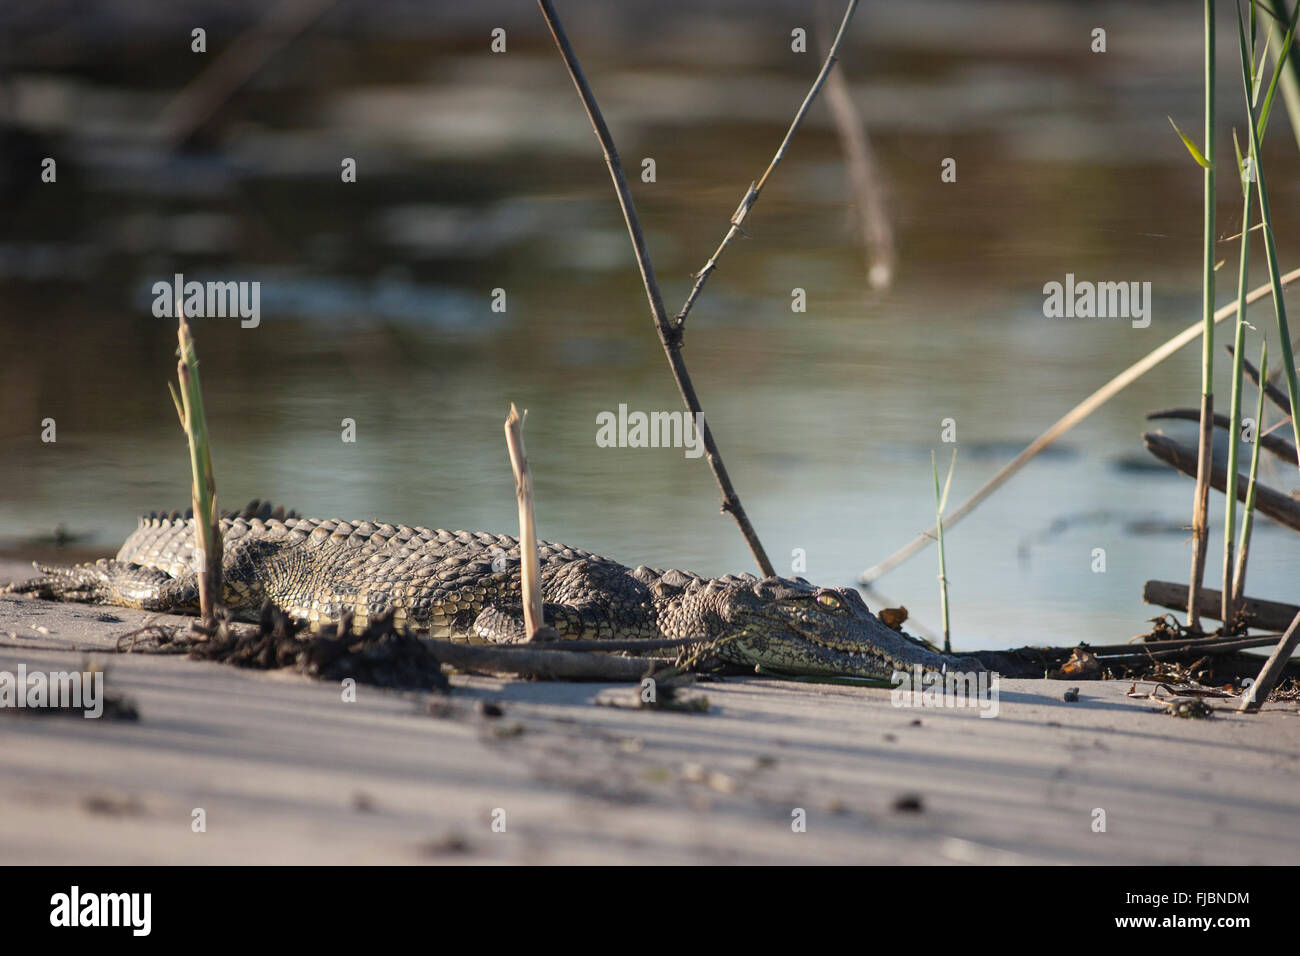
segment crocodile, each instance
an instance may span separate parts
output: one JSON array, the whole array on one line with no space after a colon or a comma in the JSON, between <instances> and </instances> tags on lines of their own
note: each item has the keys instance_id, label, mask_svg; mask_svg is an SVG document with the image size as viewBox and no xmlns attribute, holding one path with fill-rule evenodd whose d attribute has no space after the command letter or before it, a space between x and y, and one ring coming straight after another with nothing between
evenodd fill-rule
<instances>
[{"instance_id":1,"label":"crocodile","mask_svg":"<svg viewBox=\"0 0 1300 956\"><path fill-rule=\"evenodd\" d=\"M467 643L521 643L529 640L522 615L518 540L505 534L440 530L372 522L306 518L255 501L240 512L222 517L222 602L235 619L256 620L267 601L316 633L334 627L348 615L356 632L383 617L404 633ZM543 541L538 543L544 621L560 639L696 639L712 642L719 662L781 674L852 676L887 680L897 671L984 670L979 661L944 655L880 622L855 589L818 587L803 579L736 574L710 578L683 571L627 566L585 550ZM9 591L57 599L178 613L198 613L195 532L189 513L170 512L145 515L114 558L67 567L36 566L42 576L7 586Z\"/></svg>"}]
</instances>

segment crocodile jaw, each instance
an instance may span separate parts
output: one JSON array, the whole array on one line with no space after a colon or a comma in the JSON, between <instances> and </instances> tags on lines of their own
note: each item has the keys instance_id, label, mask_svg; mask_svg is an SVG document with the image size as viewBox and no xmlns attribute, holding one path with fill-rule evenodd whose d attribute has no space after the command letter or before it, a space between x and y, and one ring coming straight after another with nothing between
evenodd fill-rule
<instances>
[{"instance_id":1,"label":"crocodile jaw","mask_svg":"<svg viewBox=\"0 0 1300 956\"><path fill-rule=\"evenodd\" d=\"M766 670L797 674L855 677L889 681L896 672L910 672L919 665L923 673L954 671L981 671L985 669L977 660L960 658L931 651L910 641L880 623L879 628L884 634L874 633L858 641L829 643L789 629L774 633L747 629L720 649L721 655L733 663L761 667Z\"/></svg>"}]
</instances>

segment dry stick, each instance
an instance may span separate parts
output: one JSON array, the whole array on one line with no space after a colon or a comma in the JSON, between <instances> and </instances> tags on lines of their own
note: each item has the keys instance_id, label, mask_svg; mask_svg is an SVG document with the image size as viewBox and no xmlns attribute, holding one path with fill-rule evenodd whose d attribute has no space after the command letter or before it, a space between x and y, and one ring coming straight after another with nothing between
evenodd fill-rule
<instances>
[{"instance_id":1,"label":"dry stick","mask_svg":"<svg viewBox=\"0 0 1300 956\"><path fill-rule=\"evenodd\" d=\"M1300 531L1300 503L1287 495L1260 484L1255 483L1256 509L1291 529ZM1155 456L1183 473L1194 477L1196 473L1196 454L1194 450L1181 445L1159 433L1146 433L1142 437L1147 449ZM1223 491L1227 486L1227 473L1222 465L1213 467L1209 480L1216 490ZM1238 474L1236 492L1239 500L1245 500L1249 485L1247 476Z\"/></svg>"},{"instance_id":2,"label":"dry stick","mask_svg":"<svg viewBox=\"0 0 1300 956\"><path fill-rule=\"evenodd\" d=\"M1199 320L1112 379L1068 412L949 515L944 522L944 527L949 528L972 510L1028 462L1138 378L1202 334L1204 326ZM867 585L920 551L937 535L937 527L924 532L907 545L859 575L860 583ZM1220 322L1237 312L1237 304L1233 302L1220 308L1214 315L1214 322ZM1253 290L1247 298L1248 305L1270 294L1271 285L1262 285ZM1300 278L1300 268L1281 276L1281 284L1285 286Z\"/></svg>"},{"instance_id":3,"label":"dry stick","mask_svg":"<svg viewBox=\"0 0 1300 956\"><path fill-rule=\"evenodd\" d=\"M1292 654L1300 642L1300 613L1298 613L1261 670L1257 679L1243 696L1242 702L1239 708L1239 712L1256 712L1278 681Z\"/></svg>"},{"instance_id":4,"label":"dry stick","mask_svg":"<svg viewBox=\"0 0 1300 956\"><path fill-rule=\"evenodd\" d=\"M632 195L610 132L566 34L550 0L539 0L539 5L600 143L630 236L650 306L654 323L682 398L702 434L707 459L722 494L722 511L731 514L737 523L762 573L769 577L775 576L775 571L732 485L680 351L681 340L680 323L674 325L667 316L661 293L647 249Z\"/></svg>"},{"instance_id":5,"label":"dry stick","mask_svg":"<svg viewBox=\"0 0 1300 956\"><path fill-rule=\"evenodd\" d=\"M865 251L868 283L873 290L887 289L892 283L896 257L893 231L886 209L885 190L877 161L861 114L854 104L845 72L843 67L830 73L826 90L826 101L838 132L848 168Z\"/></svg>"},{"instance_id":6,"label":"dry stick","mask_svg":"<svg viewBox=\"0 0 1300 956\"><path fill-rule=\"evenodd\" d=\"M1263 433L1261 424L1256 424L1256 435L1263 448L1289 464L1298 464L1297 450L1288 440L1277 435ZM1178 409L1167 409L1148 413L1146 417L1149 420L1167 419L1199 421L1199 410L1191 408L1180 408ZM1231 431L1229 417L1221 413L1216 413L1214 419L1216 427Z\"/></svg>"},{"instance_id":7,"label":"dry stick","mask_svg":"<svg viewBox=\"0 0 1300 956\"><path fill-rule=\"evenodd\" d=\"M1300 607L1284 603L1253 598L1246 598L1237 603L1237 608L1247 619L1249 626L1277 631L1284 631L1294 616L1300 612ZM1144 602L1173 610L1187 607L1187 589L1185 585L1157 580L1150 580L1144 583L1142 598ZM1221 606L1221 593L1207 588L1203 590L1200 598L1202 616L1211 619L1219 619L1217 615Z\"/></svg>"},{"instance_id":8,"label":"dry stick","mask_svg":"<svg viewBox=\"0 0 1300 956\"><path fill-rule=\"evenodd\" d=\"M520 532L519 540L522 600L526 637L531 641L540 636L559 636L543 634L544 626L540 580L540 570L536 539L532 482L522 438L522 418L512 402L504 428L510 461L515 478Z\"/></svg>"},{"instance_id":9,"label":"dry stick","mask_svg":"<svg viewBox=\"0 0 1300 956\"><path fill-rule=\"evenodd\" d=\"M771 162L759 180L751 183L749 188L731 219L731 225L717 249L696 276L696 281L682 308L677 315L673 328L675 335L680 339L687 317L700 293L722 254L737 234L743 232L742 223L757 200L769 177L783 158L792 139L836 62L838 51L857 6L858 0L850 0L841 23L822 68L805 98Z\"/></svg>"}]
</instances>

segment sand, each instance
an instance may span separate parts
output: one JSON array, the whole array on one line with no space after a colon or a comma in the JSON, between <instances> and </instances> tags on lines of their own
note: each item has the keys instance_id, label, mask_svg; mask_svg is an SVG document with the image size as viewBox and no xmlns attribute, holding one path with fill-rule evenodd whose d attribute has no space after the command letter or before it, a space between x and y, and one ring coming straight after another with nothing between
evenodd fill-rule
<instances>
[{"instance_id":1,"label":"sand","mask_svg":"<svg viewBox=\"0 0 1300 956\"><path fill-rule=\"evenodd\" d=\"M829 863L984 864L1295 863L1300 860L1300 716L1294 703L1270 705L1256 717L1220 711L1210 720L1174 719L1127 695L1129 683L1085 682L1075 704L1062 700L1068 683L1038 680L1003 680L997 718L981 718L977 709L893 706L889 690L743 677L699 684L710 708L698 715L599 705L629 685L525 682L455 675L450 697L358 687L351 702L338 684L169 656L112 654L115 639L150 616L122 609L63 604L0 596L0 670L68 670L92 659L107 667L108 692L128 696L140 715L133 721L0 712L0 863ZM0 562L0 581L27 574L21 565ZM195 811L201 809L205 830L194 832Z\"/></svg>"}]
</instances>

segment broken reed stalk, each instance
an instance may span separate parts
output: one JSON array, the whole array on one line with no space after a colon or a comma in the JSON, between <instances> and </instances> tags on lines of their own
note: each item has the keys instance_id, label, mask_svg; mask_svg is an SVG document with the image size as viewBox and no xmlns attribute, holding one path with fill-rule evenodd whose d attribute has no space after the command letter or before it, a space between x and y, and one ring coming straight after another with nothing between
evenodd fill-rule
<instances>
[{"instance_id":1,"label":"broken reed stalk","mask_svg":"<svg viewBox=\"0 0 1300 956\"><path fill-rule=\"evenodd\" d=\"M1279 680L1292 654L1300 643L1300 613L1298 613L1266 662L1252 686L1243 694L1239 712L1257 712Z\"/></svg>"},{"instance_id":2,"label":"broken reed stalk","mask_svg":"<svg viewBox=\"0 0 1300 956\"><path fill-rule=\"evenodd\" d=\"M939 574L943 644L944 654L951 654L950 627L948 593L948 580L946 574L946 561L943 536L943 514L955 469L956 449L954 449L952 458L945 483L941 493L937 471L936 455L932 449L932 469L935 495L937 540L939 560Z\"/></svg>"},{"instance_id":3,"label":"broken reed stalk","mask_svg":"<svg viewBox=\"0 0 1300 956\"><path fill-rule=\"evenodd\" d=\"M1243 604L1247 564L1253 526L1260 455L1260 448L1263 443L1265 389L1261 385L1259 392L1256 420L1255 442L1252 451L1247 490L1245 498L1240 541L1238 547L1233 582L1232 606L1239 609ZM1261 347L1261 368L1267 368L1267 343L1265 339Z\"/></svg>"},{"instance_id":4,"label":"broken reed stalk","mask_svg":"<svg viewBox=\"0 0 1300 956\"><path fill-rule=\"evenodd\" d=\"M707 459L722 494L722 511L732 515L746 541L763 576L773 577L776 573L733 487L681 354L682 326L706 275L701 276L676 321L669 320L645 241L631 192L611 134L551 0L538 0L540 8L601 146L632 243L651 310L654 323L684 404L700 427ZM762 180L751 187L732 221L733 225L722 245L706 267L709 272L752 205L768 176L783 156L789 142L830 69L857 0L851 0L832 52Z\"/></svg>"},{"instance_id":5,"label":"broken reed stalk","mask_svg":"<svg viewBox=\"0 0 1300 956\"><path fill-rule=\"evenodd\" d=\"M519 544L523 613L527 640L532 640L542 634L544 626L540 579L540 569L537 548L532 482L522 436L522 418L513 402L504 426L509 457L515 480L519 522Z\"/></svg>"},{"instance_id":6,"label":"broken reed stalk","mask_svg":"<svg viewBox=\"0 0 1300 956\"><path fill-rule=\"evenodd\" d=\"M1059 419L945 518L944 527L950 528L987 498L1027 463L1137 379L1204 333L1202 323L1198 321L1154 350L1103 385ZM859 575L859 584L868 585L919 552L937 536L937 528L924 531L906 545ZM1249 305L1270 294L1271 285L1261 285L1250 292L1246 300ZM1222 307L1213 315L1216 323L1236 314L1237 304L1233 302ZM1300 278L1300 269L1296 269L1281 277L1282 286L1286 286Z\"/></svg>"},{"instance_id":7,"label":"broken reed stalk","mask_svg":"<svg viewBox=\"0 0 1300 956\"><path fill-rule=\"evenodd\" d=\"M759 180L751 183L730 221L730 226L719 246L695 276L696 280L673 324L673 332L680 339L688 316L709 277L716 267L720 258L737 234L743 233L742 223L757 200L769 177L783 158L791 141L832 70L849 24L858 4L858 0L849 0L845 13L819 73L796 114L773 158Z\"/></svg>"},{"instance_id":8,"label":"broken reed stalk","mask_svg":"<svg viewBox=\"0 0 1300 956\"><path fill-rule=\"evenodd\" d=\"M185 318L182 301L177 300L179 358L177 368L179 389L169 382L169 387L189 447L192 477L192 510L195 529L197 573L201 621L205 628L214 627L216 620L216 608L221 599L222 542L210 450L195 343Z\"/></svg>"},{"instance_id":9,"label":"broken reed stalk","mask_svg":"<svg viewBox=\"0 0 1300 956\"><path fill-rule=\"evenodd\" d=\"M1203 580L1208 540L1209 473L1212 466L1213 434L1213 382L1215 210L1214 88L1215 52L1214 0L1204 0L1205 100L1205 140L1203 178L1203 295L1202 384L1196 482L1194 494L1192 531L1193 549L1187 614L1189 629L1199 629L1198 593Z\"/></svg>"}]
</instances>

